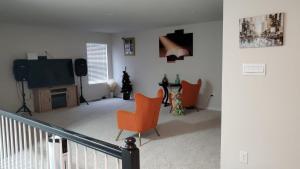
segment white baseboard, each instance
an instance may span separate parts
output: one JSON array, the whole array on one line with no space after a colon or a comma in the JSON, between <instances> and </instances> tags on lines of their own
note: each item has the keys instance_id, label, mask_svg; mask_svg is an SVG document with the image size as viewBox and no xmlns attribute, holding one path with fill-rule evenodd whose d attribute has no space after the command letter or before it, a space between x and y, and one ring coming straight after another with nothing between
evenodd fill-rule
<instances>
[{"instance_id":1,"label":"white baseboard","mask_svg":"<svg viewBox=\"0 0 300 169\"><path fill-rule=\"evenodd\" d=\"M221 109L219 108L210 107L206 107L204 108L200 108L206 110L219 111L221 112Z\"/></svg>"}]
</instances>

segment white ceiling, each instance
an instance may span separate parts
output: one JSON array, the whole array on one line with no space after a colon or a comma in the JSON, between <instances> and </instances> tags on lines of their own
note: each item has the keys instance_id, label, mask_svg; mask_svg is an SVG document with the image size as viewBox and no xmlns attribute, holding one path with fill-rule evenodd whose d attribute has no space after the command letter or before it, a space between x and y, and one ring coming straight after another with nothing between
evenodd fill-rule
<instances>
[{"instance_id":1,"label":"white ceiling","mask_svg":"<svg viewBox=\"0 0 300 169\"><path fill-rule=\"evenodd\" d=\"M196 23L223 19L222 18L222 6L223 0L0 0L0 23L11 23L37 25L63 27L93 31L112 33L134 31L144 29L178 25Z\"/></svg>"}]
</instances>

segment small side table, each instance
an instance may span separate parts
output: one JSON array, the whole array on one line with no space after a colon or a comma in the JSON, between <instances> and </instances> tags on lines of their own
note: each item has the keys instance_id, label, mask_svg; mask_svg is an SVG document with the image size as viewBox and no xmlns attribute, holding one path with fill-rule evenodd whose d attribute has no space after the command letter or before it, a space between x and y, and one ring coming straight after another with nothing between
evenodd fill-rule
<instances>
[{"instance_id":1,"label":"small side table","mask_svg":"<svg viewBox=\"0 0 300 169\"><path fill-rule=\"evenodd\" d=\"M159 85L159 86L163 87L164 93L163 102L162 102L164 105L166 107L170 105L169 100L169 89L167 88L173 88L177 87L180 89L178 89L180 92L181 88L181 84L173 83L166 83L168 84L160 82Z\"/></svg>"}]
</instances>

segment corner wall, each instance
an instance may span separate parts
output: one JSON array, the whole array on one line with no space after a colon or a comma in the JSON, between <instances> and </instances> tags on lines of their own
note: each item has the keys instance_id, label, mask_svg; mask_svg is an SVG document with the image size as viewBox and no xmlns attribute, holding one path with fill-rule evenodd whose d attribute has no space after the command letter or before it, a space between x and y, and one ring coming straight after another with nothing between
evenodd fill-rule
<instances>
[{"instance_id":1,"label":"corner wall","mask_svg":"<svg viewBox=\"0 0 300 169\"><path fill-rule=\"evenodd\" d=\"M37 52L42 53L47 50L50 59L67 58L73 59L75 58L86 57L86 42L90 42L107 43L109 48L108 51L109 69L111 69L111 34L93 33L81 32L68 29L62 29L42 27L6 24L0 24L0 61L0 109L11 112L15 112L21 105L21 96L20 89L16 85L13 73L13 61L16 59L26 59L26 52ZM100 98L109 93L106 84L88 85L87 77L83 77L84 89L84 93L87 100L91 100ZM26 90L27 94L26 100L32 105L33 96L29 90ZM79 81L77 77L75 81Z\"/></svg>"},{"instance_id":2,"label":"corner wall","mask_svg":"<svg viewBox=\"0 0 300 169\"><path fill-rule=\"evenodd\" d=\"M222 21L214 21L205 23L195 24L164 28L139 32L123 34L118 34L113 36L112 44L113 66L114 77L121 86L122 71L126 65L133 85L135 92L141 92L152 97L155 94L157 89L159 88L158 84L162 79L165 72L167 74L169 81L175 81L176 74L179 74L181 79L187 80L194 83L200 78L203 80L203 86L201 90L199 107L220 110L221 106L221 77L222 55ZM167 63L166 58L159 58L159 37L173 32L178 29L184 29L185 33L193 33L194 43L194 56L190 57L185 57L185 60L174 63ZM124 56L123 42L122 37L135 37L136 45L136 56ZM214 94L214 97L209 98L210 94Z\"/></svg>"},{"instance_id":3,"label":"corner wall","mask_svg":"<svg viewBox=\"0 0 300 169\"><path fill-rule=\"evenodd\" d=\"M299 74L300 70L300 57L299 53L300 25L299 13L300 1L296 0L224 0L223 41L223 75L222 98L222 130L221 169L299 169L300 165L299 161L300 157L300 122L300 78ZM268 13L285 12L285 23L284 46L279 47L239 49L239 18L268 14ZM242 63L266 63L267 73L265 77L257 76L242 76ZM248 164L241 164L239 161L239 152L242 150L248 152Z\"/></svg>"}]
</instances>

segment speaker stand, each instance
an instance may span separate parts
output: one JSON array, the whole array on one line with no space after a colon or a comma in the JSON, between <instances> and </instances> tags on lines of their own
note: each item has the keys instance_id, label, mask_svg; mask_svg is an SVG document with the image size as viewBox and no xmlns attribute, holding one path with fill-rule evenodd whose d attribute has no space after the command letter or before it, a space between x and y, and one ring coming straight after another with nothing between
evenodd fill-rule
<instances>
[{"instance_id":1,"label":"speaker stand","mask_svg":"<svg viewBox=\"0 0 300 169\"><path fill-rule=\"evenodd\" d=\"M82 76L80 76L80 88L81 94L80 99L80 103L86 103L88 106L89 104L83 96L83 92L82 81Z\"/></svg>"},{"instance_id":2,"label":"speaker stand","mask_svg":"<svg viewBox=\"0 0 300 169\"><path fill-rule=\"evenodd\" d=\"M23 104L22 105L16 112L17 113L28 113L31 117L32 115L31 110L27 107L25 97L24 86L24 82L22 79L21 83L22 89L22 100Z\"/></svg>"}]
</instances>

